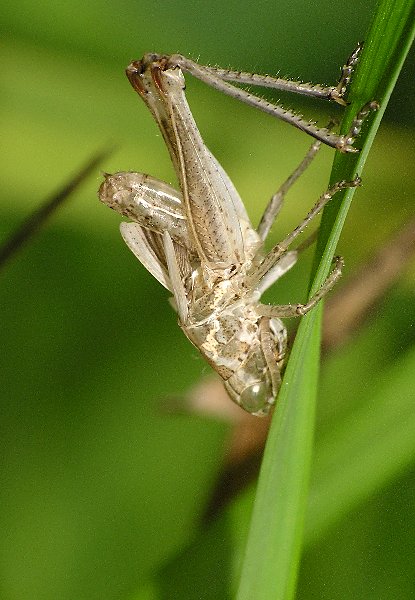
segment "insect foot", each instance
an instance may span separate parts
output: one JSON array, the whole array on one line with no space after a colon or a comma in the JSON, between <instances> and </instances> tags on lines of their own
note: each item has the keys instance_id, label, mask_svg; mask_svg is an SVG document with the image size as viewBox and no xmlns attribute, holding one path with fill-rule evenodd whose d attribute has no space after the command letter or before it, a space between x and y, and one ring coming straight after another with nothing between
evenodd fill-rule
<instances>
[{"instance_id":1,"label":"insect foot","mask_svg":"<svg viewBox=\"0 0 415 600\"><path fill-rule=\"evenodd\" d=\"M322 142L346 151L354 151L352 144L367 113L375 107L369 106L359 113L347 139L307 124L296 116L285 119L321 141L314 142L305 158L272 198L257 230L253 226L237 191L225 171L204 143L187 102L183 69L197 76L217 88L245 101L253 96L231 83L248 83L278 87L273 78L243 74L200 66L178 55L169 57L149 54L127 67L128 79L154 117L166 143L179 183L179 191L162 181L141 173L125 172L107 175L99 190L100 200L130 220L121 224L121 233L128 247L151 274L171 292L180 328L221 378L231 399L252 415L266 415L274 404L280 387L287 346L287 332L280 318L304 315L333 287L341 273L342 259L336 259L335 267L320 290L305 304L267 306L260 303L261 294L295 265L301 248L290 250L292 243L339 190L360 185L359 177L350 182L342 181L325 192L297 227L269 252L265 252L265 243L288 190L308 166ZM300 88L301 92L328 98L343 95L357 56L344 67L339 89L289 82L289 86ZM265 102L253 95L255 102L248 102L264 110ZM273 104L272 114L280 114Z\"/></svg>"}]
</instances>

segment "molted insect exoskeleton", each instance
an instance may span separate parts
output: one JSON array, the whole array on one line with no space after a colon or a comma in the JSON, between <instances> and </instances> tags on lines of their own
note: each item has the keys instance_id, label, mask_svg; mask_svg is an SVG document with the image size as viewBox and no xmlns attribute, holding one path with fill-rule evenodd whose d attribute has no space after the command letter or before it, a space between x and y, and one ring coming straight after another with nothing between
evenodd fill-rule
<instances>
[{"instance_id":1,"label":"molted insect exoskeleton","mask_svg":"<svg viewBox=\"0 0 415 600\"><path fill-rule=\"evenodd\" d=\"M148 55L128 67L127 76L152 113L163 135L179 180L180 192L163 182L139 173L123 172L106 176L99 190L100 200L133 221L121 224L121 233L129 248L157 280L172 293L180 324L185 334L222 378L232 400L254 415L265 415L274 403L280 384L286 349L286 330L280 318L303 315L314 306L333 286L341 274L342 260L337 258L332 272L318 293L306 304L268 306L260 303L261 294L296 263L297 251L288 249L291 244L338 190L359 185L359 178L349 182L341 181L324 193L300 225L267 254L264 249L264 242L279 211L285 192L304 170L322 142L345 152L354 152L353 143L365 115L377 106L373 102L358 113L348 136L339 136L326 129L320 129L228 82L252 83L330 98L343 103L342 97L358 54L357 50L343 69L341 81L337 87L326 88L262 76L231 72L198 65L179 55L171 56ZM270 202L256 231L252 225L237 191L222 167L204 144L187 103L182 70L186 70L217 88L288 121L316 138L305 159Z\"/></svg>"}]
</instances>

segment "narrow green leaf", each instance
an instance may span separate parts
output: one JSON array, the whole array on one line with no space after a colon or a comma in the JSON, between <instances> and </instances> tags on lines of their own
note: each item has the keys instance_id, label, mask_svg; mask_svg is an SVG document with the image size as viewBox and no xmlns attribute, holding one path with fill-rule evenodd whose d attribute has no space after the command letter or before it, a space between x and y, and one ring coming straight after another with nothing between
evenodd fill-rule
<instances>
[{"instance_id":1,"label":"narrow green leaf","mask_svg":"<svg viewBox=\"0 0 415 600\"><path fill-rule=\"evenodd\" d=\"M314 413L318 372L319 356L318 347L310 347L310 336L318 334L320 325L320 313L315 311L304 319L308 324L289 362L279 400L279 409L275 411L261 468L240 586L238 600L253 598L263 599L270 598L280 599L292 597L296 579L297 564L300 556L305 501L307 497L308 475L310 465L313 435Z\"/></svg>"},{"instance_id":2,"label":"narrow green leaf","mask_svg":"<svg viewBox=\"0 0 415 600\"><path fill-rule=\"evenodd\" d=\"M406 56L413 41L415 30L415 0L381 0L364 44L364 50L356 71L350 92L351 103L345 115L342 125L342 131L346 132L350 126L353 117L363 105L374 99L378 101L380 108L369 121L369 126L365 128L359 140L361 151L355 155L337 153L334 159L331 179L331 183L344 179L352 179L356 174L360 175ZM316 252L316 263L321 263L312 289L318 288L324 279L331 261L355 190L352 189L338 195L324 210Z\"/></svg>"},{"instance_id":3,"label":"narrow green leaf","mask_svg":"<svg viewBox=\"0 0 415 600\"><path fill-rule=\"evenodd\" d=\"M289 600L294 596L302 542L304 517L306 506L313 437L315 404L318 378L321 310L321 306L302 319L287 368L270 431L262 464L237 598L241 600ZM351 104L346 112L342 129L346 132L354 116L363 104L375 98L382 107L371 119L359 139L361 153L353 155L335 155L331 182L352 178L361 171L393 88L414 35L414 0L381 0L366 39L364 48L351 90ZM328 206L324 214L316 254L315 275L311 290L311 294L320 287L328 273L354 190L347 190Z\"/></svg>"}]
</instances>

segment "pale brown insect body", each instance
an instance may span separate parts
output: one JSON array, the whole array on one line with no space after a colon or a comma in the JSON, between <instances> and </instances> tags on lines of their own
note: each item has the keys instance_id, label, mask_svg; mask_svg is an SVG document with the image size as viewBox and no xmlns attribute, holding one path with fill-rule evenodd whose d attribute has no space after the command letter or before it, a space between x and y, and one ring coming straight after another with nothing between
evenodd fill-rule
<instances>
[{"instance_id":1,"label":"pale brown insect body","mask_svg":"<svg viewBox=\"0 0 415 600\"><path fill-rule=\"evenodd\" d=\"M134 62L127 68L127 76L152 113L163 135L179 180L181 193L165 183L140 173L123 172L107 176L98 193L102 201L134 221L121 224L121 233L130 249L159 282L172 292L180 326L186 335L223 379L230 398L254 415L266 415L274 402L281 383L281 371L286 351L286 330L280 318L301 315L310 310L333 285L341 274L342 260L337 258L335 268L319 292L306 304L268 306L260 303L261 294L296 263L297 251L287 251L290 244L338 190L359 184L358 178L351 182L340 182L325 193L298 227L267 254L264 250L264 242L277 213L288 184L281 191L279 204L274 198L268 207L257 231L253 227L238 193L224 170L204 144L186 100L184 79L181 66L199 76L220 89L218 82L236 90L238 98L242 90L231 85L232 73L199 66L178 55L173 57L147 55L140 61ZM374 106L365 107L358 115L349 136L337 136L329 131L306 124L296 115L291 122L317 138L344 151L354 151L352 143L364 117ZM313 90L332 90L325 95L339 99L352 68L349 62L343 70L342 88L308 87ZM299 176L318 149L319 142L315 142L289 184ZM247 74L238 74L237 82ZM268 113L271 105L265 102Z\"/></svg>"}]
</instances>

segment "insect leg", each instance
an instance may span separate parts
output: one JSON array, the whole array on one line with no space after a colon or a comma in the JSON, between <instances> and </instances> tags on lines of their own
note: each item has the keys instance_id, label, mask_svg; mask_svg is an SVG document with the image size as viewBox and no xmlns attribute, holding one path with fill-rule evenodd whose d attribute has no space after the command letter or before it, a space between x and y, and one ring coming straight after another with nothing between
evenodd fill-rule
<instances>
[{"instance_id":1,"label":"insect leg","mask_svg":"<svg viewBox=\"0 0 415 600\"><path fill-rule=\"evenodd\" d=\"M364 121L369 114L379 109L379 104L375 101L371 101L364 105L354 118L347 134L340 136L343 147L340 146L336 146L337 149L343 152L349 152L348 148L353 144L361 129ZM353 151L357 151L353 147Z\"/></svg>"},{"instance_id":2,"label":"insect leg","mask_svg":"<svg viewBox=\"0 0 415 600\"><path fill-rule=\"evenodd\" d=\"M359 43L356 48L350 56L345 64L342 69L342 73L337 86L331 95L331 99L341 104L346 104L343 99L345 94L355 67L359 59L359 56L363 46L363 44Z\"/></svg>"},{"instance_id":3,"label":"insect leg","mask_svg":"<svg viewBox=\"0 0 415 600\"><path fill-rule=\"evenodd\" d=\"M271 378L272 387L275 397L281 385L281 372L279 367L283 362L287 348L287 333L285 328L280 321L271 325L270 318L265 317L261 319L260 324L259 323L261 348L265 358ZM278 330L274 327L277 323L281 326ZM276 355L276 345L278 354Z\"/></svg>"},{"instance_id":4,"label":"insect leg","mask_svg":"<svg viewBox=\"0 0 415 600\"><path fill-rule=\"evenodd\" d=\"M170 280L178 314L181 323L186 323L188 312L188 307L185 288L183 282L172 239L166 230L163 235L163 241L166 260Z\"/></svg>"},{"instance_id":5,"label":"insect leg","mask_svg":"<svg viewBox=\"0 0 415 600\"><path fill-rule=\"evenodd\" d=\"M321 142L315 141L310 147L307 153L299 165L280 187L277 191L271 198L264 212L258 227L257 232L262 240L265 240L269 233L272 226L282 207L285 196L288 191L310 164L321 146Z\"/></svg>"},{"instance_id":6,"label":"insect leg","mask_svg":"<svg viewBox=\"0 0 415 600\"><path fill-rule=\"evenodd\" d=\"M280 278L292 268L296 264L298 256L298 253L295 249L294 251L290 251L283 255L273 267L264 275L259 283L255 288L261 295L268 289Z\"/></svg>"},{"instance_id":7,"label":"insect leg","mask_svg":"<svg viewBox=\"0 0 415 600\"><path fill-rule=\"evenodd\" d=\"M164 256L164 250L160 253L160 244L156 244L150 235L157 236L157 234L145 229L136 223L130 223L124 222L120 224L120 232L126 244L135 256L152 275L169 291L173 291L169 277L166 262Z\"/></svg>"},{"instance_id":8,"label":"insect leg","mask_svg":"<svg viewBox=\"0 0 415 600\"><path fill-rule=\"evenodd\" d=\"M307 226L319 213L335 194L341 190L359 186L361 182L360 178L356 177L353 181L340 181L327 190L320 198L302 222L267 254L259 266L254 266L248 276L248 285L253 288L257 287L258 283L281 258L295 239L304 231Z\"/></svg>"},{"instance_id":9,"label":"insect leg","mask_svg":"<svg viewBox=\"0 0 415 600\"><path fill-rule=\"evenodd\" d=\"M269 317L282 318L301 316L308 312L330 291L341 276L342 270L344 263L342 257L335 257L335 266L333 270L329 275L321 287L310 299L306 304L271 305L258 305L257 310L258 314Z\"/></svg>"},{"instance_id":10,"label":"insect leg","mask_svg":"<svg viewBox=\"0 0 415 600\"><path fill-rule=\"evenodd\" d=\"M224 93L289 123L327 145L337 149L342 152L358 152L353 146L355 138L359 132L364 117L368 115L371 110L376 110L379 105L375 102L369 103L363 107L356 117L347 135L338 135L325 128L319 128L313 123L305 120L302 116L257 96L241 88L236 87L215 74L214 70L204 67L181 55L174 55L164 58L170 67L179 66L184 70L203 81L215 89Z\"/></svg>"},{"instance_id":11,"label":"insect leg","mask_svg":"<svg viewBox=\"0 0 415 600\"><path fill-rule=\"evenodd\" d=\"M305 83L282 78L238 71L206 66L205 68L225 81L240 84L253 85L296 93L304 95L333 100L342 105L347 105L343 98L345 94L353 72L358 60L362 46L360 43L342 68L341 76L337 86L323 86L319 84Z\"/></svg>"}]
</instances>

